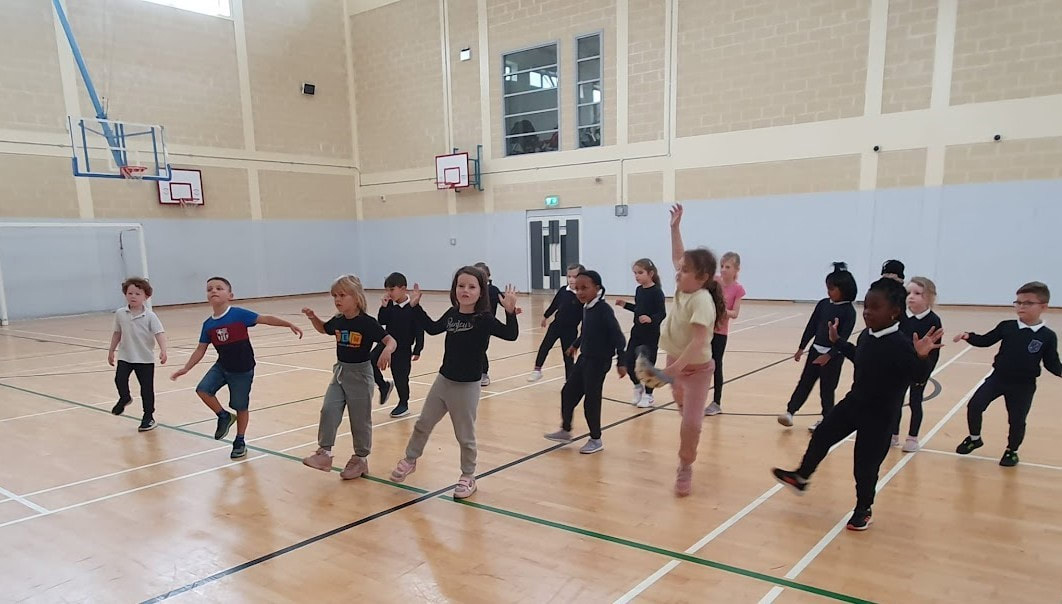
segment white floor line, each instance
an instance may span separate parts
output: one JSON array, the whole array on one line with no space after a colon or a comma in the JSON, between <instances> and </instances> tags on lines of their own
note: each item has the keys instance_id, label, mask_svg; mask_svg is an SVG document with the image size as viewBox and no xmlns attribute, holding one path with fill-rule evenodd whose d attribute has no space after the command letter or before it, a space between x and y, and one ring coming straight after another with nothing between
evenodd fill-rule
<instances>
[{"instance_id":1,"label":"white floor line","mask_svg":"<svg viewBox=\"0 0 1062 604\"><path fill-rule=\"evenodd\" d=\"M947 451L923 448L919 451L924 452L947 456L993 462L998 464L999 459L990 457L970 454L965 455L961 455L953 451ZM1022 467L1026 466L1039 468L1058 471L1062 471L1062 466L1056 466L1052 465L1035 463L1024 461L1020 461L1018 465Z\"/></svg>"},{"instance_id":2,"label":"white floor line","mask_svg":"<svg viewBox=\"0 0 1062 604\"><path fill-rule=\"evenodd\" d=\"M844 528L852 512L847 512L838 522L803 558L786 573L785 578L792 580L797 578L837 536ZM991 372L988 373L962 397L937 423L925 436L923 443L928 443L943 427L966 403ZM903 457L879 480L875 488L876 492L880 492L896 474L904 468L913 459L919 454L915 453ZM763 604L771 604L785 589L776 586L769 591L759 602Z\"/></svg>"},{"instance_id":3,"label":"white floor line","mask_svg":"<svg viewBox=\"0 0 1062 604\"><path fill-rule=\"evenodd\" d=\"M772 320L765 323L761 323L729 331L730 335L776 323L803 316L801 312L796 314L788 315L779 319Z\"/></svg>"},{"instance_id":4,"label":"white floor line","mask_svg":"<svg viewBox=\"0 0 1062 604\"><path fill-rule=\"evenodd\" d=\"M62 412L70 411L78 409L82 409L82 407L76 406L69 406L63 408L29 414L7 418L0 419L0 423L29 418L52 414ZM108 404L109 402L92 403L88 405L95 407Z\"/></svg>"},{"instance_id":5,"label":"white floor line","mask_svg":"<svg viewBox=\"0 0 1062 604\"><path fill-rule=\"evenodd\" d=\"M6 496L8 501L9 500L15 501L35 511L38 515L42 514L46 514L50 512L49 510L30 501L21 496L15 494L0 487L0 495Z\"/></svg>"},{"instance_id":6,"label":"white floor line","mask_svg":"<svg viewBox=\"0 0 1062 604\"><path fill-rule=\"evenodd\" d=\"M764 315L761 315L733 321L729 324L734 325L745 323L752 321L761 320L779 314L777 311L772 313L768 313Z\"/></svg>"},{"instance_id":7,"label":"white floor line","mask_svg":"<svg viewBox=\"0 0 1062 604\"><path fill-rule=\"evenodd\" d=\"M747 516L782 489L783 485L777 484L732 516L684 552L691 555L696 553L728 529ZM616 600L614 604L626 603L631 601L679 565L679 561L671 560L647 578ZM959 359L972 348L968 346L942 365L936 368L931 375L935 376ZM827 456L831 453L845 441L832 446Z\"/></svg>"}]
</instances>

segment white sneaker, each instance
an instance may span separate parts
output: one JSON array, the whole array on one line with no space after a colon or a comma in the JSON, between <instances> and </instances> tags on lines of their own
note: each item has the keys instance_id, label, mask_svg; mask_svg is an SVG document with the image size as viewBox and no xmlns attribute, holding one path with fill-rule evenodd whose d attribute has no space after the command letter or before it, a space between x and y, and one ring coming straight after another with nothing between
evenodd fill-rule
<instances>
[{"instance_id":1,"label":"white sneaker","mask_svg":"<svg viewBox=\"0 0 1062 604\"><path fill-rule=\"evenodd\" d=\"M541 370L536 369L531 372L527 379L528 382L536 382L542 379L543 374Z\"/></svg>"},{"instance_id":2,"label":"white sneaker","mask_svg":"<svg viewBox=\"0 0 1062 604\"><path fill-rule=\"evenodd\" d=\"M822 422L822 420L819 420L815 422L815 423L808 427L808 431L813 433Z\"/></svg>"},{"instance_id":3,"label":"white sneaker","mask_svg":"<svg viewBox=\"0 0 1062 604\"><path fill-rule=\"evenodd\" d=\"M645 389L644 386L639 384L633 388L633 391L631 400L631 404L637 406L641 401L645 393Z\"/></svg>"},{"instance_id":4,"label":"white sneaker","mask_svg":"<svg viewBox=\"0 0 1062 604\"><path fill-rule=\"evenodd\" d=\"M652 394L643 392L642 396L636 404L636 407L641 408L648 408L653 406L655 402L654 396Z\"/></svg>"},{"instance_id":5,"label":"white sneaker","mask_svg":"<svg viewBox=\"0 0 1062 604\"><path fill-rule=\"evenodd\" d=\"M920 445L919 441L917 437L908 436L906 439L902 449L903 452L911 453L916 452L920 450Z\"/></svg>"},{"instance_id":6,"label":"white sneaker","mask_svg":"<svg viewBox=\"0 0 1062 604\"><path fill-rule=\"evenodd\" d=\"M491 382L490 378L488 374L482 374L481 380L480 383L482 387L484 387L489 386Z\"/></svg>"},{"instance_id":7,"label":"white sneaker","mask_svg":"<svg viewBox=\"0 0 1062 604\"><path fill-rule=\"evenodd\" d=\"M793 414L786 412L777 416L778 423L786 427L790 427L793 426Z\"/></svg>"},{"instance_id":8,"label":"white sneaker","mask_svg":"<svg viewBox=\"0 0 1062 604\"><path fill-rule=\"evenodd\" d=\"M900 446L900 444L899 435L892 435L891 440L891 445L892 447L896 447Z\"/></svg>"},{"instance_id":9,"label":"white sneaker","mask_svg":"<svg viewBox=\"0 0 1062 604\"><path fill-rule=\"evenodd\" d=\"M706 408L705 412L705 416L713 416L717 415L721 413L721 408L719 404L715 402L711 402Z\"/></svg>"}]
</instances>

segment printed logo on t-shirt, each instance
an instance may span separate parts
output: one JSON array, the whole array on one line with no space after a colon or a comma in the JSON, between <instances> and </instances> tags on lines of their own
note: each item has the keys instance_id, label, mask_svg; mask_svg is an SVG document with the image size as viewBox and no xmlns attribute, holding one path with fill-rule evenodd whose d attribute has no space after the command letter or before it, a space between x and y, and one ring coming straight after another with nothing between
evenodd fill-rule
<instances>
[{"instance_id":1,"label":"printed logo on t-shirt","mask_svg":"<svg viewBox=\"0 0 1062 604\"><path fill-rule=\"evenodd\" d=\"M338 346L341 346L353 348L360 348L363 338L362 333L340 330L335 333Z\"/></svg>"},{"instance_id":2,"label":"printed logo on t-shirt","mask_svg":"<svg viewBox=\"0 0 1062 604\"><path fill-rule=\"evenodd\" d=\"M216 330L216 336L219 342L226 342L229 338L228 328L220 328Z\"/></svg>"},{"instance_id":3,"label":"printed logo on t-shirt","mask_svg":"<svg viewBox=\"0 0 1062 604\"><path fill-rule=\"evenodd\" d=\"M474 329L474 323L470 321L467 321L450 317L447 324L447 332L454 333L465 332Z\"/></svg>"},{"instance_id":4,"label":"printed logo on t-shirt","mask_svg":"<svg viewBox=\"0 0 1062 604\"><path fill-rule=\"evenodd\" d=\"M1028 352L1032 354L1036 354L1041 350L1043 343L1042 341L1033 339L1035 340L1031 340L1028 346Z\"/></svg>"}]
</instances>

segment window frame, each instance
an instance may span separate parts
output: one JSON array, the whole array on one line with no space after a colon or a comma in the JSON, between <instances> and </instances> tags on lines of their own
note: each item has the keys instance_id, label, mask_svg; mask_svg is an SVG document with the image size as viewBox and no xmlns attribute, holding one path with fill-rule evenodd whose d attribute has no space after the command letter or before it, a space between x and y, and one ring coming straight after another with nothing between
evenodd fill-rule
<instances>
[{"instance_id":1,"label":"window frame","mask_svg":"<svg viewBox=\"0 0 1062 604\"><path fill-rule=\"evenodd\" d=\"M574 80L575 92L575 149L589 149L604 147L604 130L605 114L604 110L605 90L603 81L604 63L604 29L599 30L575 36L573 54L575 62ZM600 91L600 100L595 102L580 103L579 96L580 87L585 84L591 84L597 81ZM580 108L599 104L599 120L597 124L580 126ZM579 58L579 41L597 36L598 40L598 55L584 58ZM582 62L598 60L598 70L596 79L580 80L579 67ZM594 146L581 147L581 130L598 127L599 139L599 144Z\"/></svg>"},{"instance_id":2,"label":"window frame","mask_svg":"<svg viewBox=\"0 0 1062 604\"><path fill-rule=\"evenodd\" d=\"M561 133L564 127L562 118L561 103L561 93L563 75L560 68L561 64L561 46L559 40L555 39L526 47L507 50L500 52L501 80L501 120L502 142L504 150L504 157L517 157L561 150ZM556 104L557 128L529 133L513 135L508 134L507 120L511 117L536 113L544 113L551 110L547 109L538 111L512 114L507 113L506 101L509 97L513 97L540 92L551 89L543 89L509 93L505 93L505 83L508 76L521 74L551 66L555 68L557 75L556 85L552 90L556 91ZM527 51L550 47L555 47L555 63L543 65L533 68L518 70L511 73L506 73L506 58L511 55ZM509 139L532 134L538 136L545 134L557 134L557 148L553 150L530 153L510 154Z\"/></svg>"},{"instance_id":3,"label":"window frame","mask_svg":"<svg viewBox=\"0 0 1062 604\"><path fill-rule=\"evenodd\" d=\"M140 0L142 1L157 5L184 11L196 14L230 20L234 20L233 11L232 0L216 0L219 5L223 2L228 6L228 14L214 13L210 13L180 5L182 0Z\"/></svg>"}]
</instances>

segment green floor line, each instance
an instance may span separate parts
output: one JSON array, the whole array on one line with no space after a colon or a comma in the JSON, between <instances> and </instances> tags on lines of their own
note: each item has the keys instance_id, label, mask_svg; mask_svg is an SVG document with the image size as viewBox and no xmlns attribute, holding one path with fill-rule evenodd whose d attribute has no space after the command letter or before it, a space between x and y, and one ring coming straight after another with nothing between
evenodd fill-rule
<instances>
[{"instance_id":1,"label":"green floor line","mask_svg":"<svg viewBox=\"0 0 1062 604\"><path fill-rule=\"evenodd\" d=\"M249 410L252 414L258 412L285 406L322 398L324 395L315 396L277 404L254 408ZM210 419L206 419L180 424L174 427L185 427L215 420L211 417Z\"/></svg>"}]
</instances>

